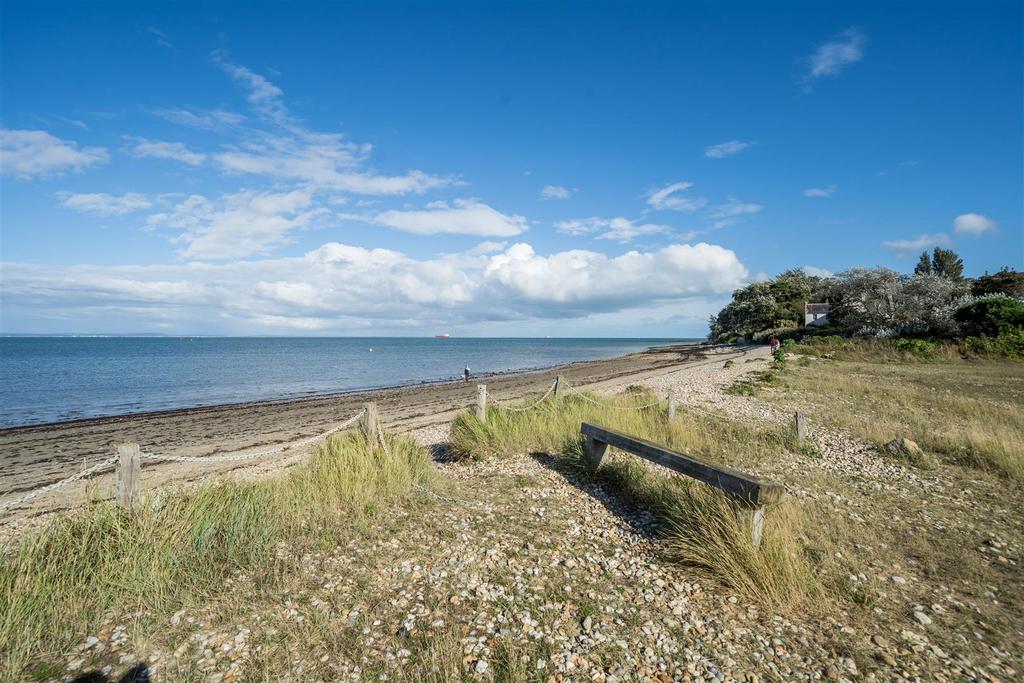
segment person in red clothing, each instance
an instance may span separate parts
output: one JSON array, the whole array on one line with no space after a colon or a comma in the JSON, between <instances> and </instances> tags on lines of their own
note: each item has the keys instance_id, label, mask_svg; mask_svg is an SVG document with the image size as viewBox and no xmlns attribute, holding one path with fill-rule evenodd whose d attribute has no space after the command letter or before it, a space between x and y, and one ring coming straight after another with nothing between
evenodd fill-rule
<instances>
[{"instance_id":1,"label":"person in red clothing","mask_svg":"<svg viewBox=\"0 0 1024 683\"><path fill-rule=\"evenodd\" d=\"M769 342L771 353L774 355L778 350L780 346L780 343L776 337L772 337Z\"/></svg>"}]
</instances>

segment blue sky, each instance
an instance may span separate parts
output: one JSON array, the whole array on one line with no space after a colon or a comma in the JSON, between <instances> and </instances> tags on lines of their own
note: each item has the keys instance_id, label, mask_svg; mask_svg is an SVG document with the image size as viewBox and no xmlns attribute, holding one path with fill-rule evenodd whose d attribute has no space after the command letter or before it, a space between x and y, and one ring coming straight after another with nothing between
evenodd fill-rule
<instances>
[{"instance_id":1,"label":"blue sky","mask_svg":"<svg viewBox=\"0 0 1024 683\"><path fill-rule=\"evenodd\" d=\"M155 332L193 334L411 334L599 336L696 336L735 287L794 266L833 272L863 264L910 270L922 248L950 245L964 257L969 274L1024 265L1021 8L1017 2L557 3L84 3L2 3L2 330L6 332Z\"/></svg>"}]
</instances>

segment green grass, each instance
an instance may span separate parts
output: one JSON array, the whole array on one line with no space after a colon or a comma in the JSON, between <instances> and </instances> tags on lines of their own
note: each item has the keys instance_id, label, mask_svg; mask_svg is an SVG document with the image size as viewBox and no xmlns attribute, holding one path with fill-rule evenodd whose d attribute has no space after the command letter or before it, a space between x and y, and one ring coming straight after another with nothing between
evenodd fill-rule
<instances>
[{"instance_id":1,"label":"green grass","mask_svg":"<svg viewBox=\"0 0 1024 683\"><path fill-rule=\"evenodd\" d=\"M794 605L817 600L824 588L813 572L804 515L799 504L790 498L769 509L761 549L752 544L749 512L717 489L684 477L670 476L634 456L610 455L599 470L591 474L633 501L651 510L661 523L666 549L676 560L721 583L758 600L777 605ZM589 473L579 432L581 422L590 422L640 437L714 463L748 467L772 458L780 448L793 447L791 434L783 428L754 429L738 422L682 411L674 422L668 424L666 410L660 406L638 411L621 409L652 402L652 394L629 393L614 397L587 395L605 405L600 407L572 394L552 402L543 409L524 412L511 412L497 408L488 411L486 422L481 422L470 411L457 417L452 426L452 442L455 453L462 458L513 457L536 451L554 454L564 466Z\"/></svg>"},{"instance_id":2,"label":"green grass","mask_svg":"<svg viewBox=\"0 0 1024 683\"><path fill-rule=\"evenodd\" d=\"M355 521L366 518L385 507L412 496L416 483L427 483L432 470L429 455L409 439L390 439L388 452L368 452L365 439L354 431L333 438L307 461L283 476L247 482L223 478L191 490L170 489L148 498L132 515L107 502L54 518L37 529L10 538L2 549L0 566L0 679L20 678L44 670L93 629L105 614L125 611L151 617L169 613L186 604L197 604L222 592L224 581L240 570L259 577L263 585L272 585L281 569L278 546L299 547L319 543L325 529L342 534Z\"/></svg>"}]
</instances>

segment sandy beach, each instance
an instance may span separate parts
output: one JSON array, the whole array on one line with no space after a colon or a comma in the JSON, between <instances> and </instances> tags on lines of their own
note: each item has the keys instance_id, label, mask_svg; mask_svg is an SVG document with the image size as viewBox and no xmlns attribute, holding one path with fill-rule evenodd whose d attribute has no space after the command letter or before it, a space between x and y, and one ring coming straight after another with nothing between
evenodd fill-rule
<instances>
[{"instance_id":1,"label":"sandy beach","mask_svg":"<svg viewBox=\"0 0 1024 683\"><path fill-rule=\"evenodd\" d=\"M681 345L652 348L648 351L605 360L581 362L534 371L499 374L463 382L444 382L291 400L206 407L75 421L0 430L0 476L1 504L24 493L62 479L111 456L114 444L128 440L138 442L144 451L165 455L203 457L298 441L324 431L360 410L364 402L376 401L384 427L395 432L407 432L450 421L455 413L475 404L478 383L487 383L490 394L500 400L512 401L546 390L559 373L572 386L600 389L605 384L644 379L685 366L709 362L742 353L740 348ZM239 469L258 474L285 466L299 459L309 447L269 458L231 463L170 463L145 461L144 488L151 488L172 481L193 481L215 472ZM79 504L89 496L108 496L113 476L108 473L48 493L27 504L0 512L0 518L30 516Z\"/></svg>"}]
</instances>

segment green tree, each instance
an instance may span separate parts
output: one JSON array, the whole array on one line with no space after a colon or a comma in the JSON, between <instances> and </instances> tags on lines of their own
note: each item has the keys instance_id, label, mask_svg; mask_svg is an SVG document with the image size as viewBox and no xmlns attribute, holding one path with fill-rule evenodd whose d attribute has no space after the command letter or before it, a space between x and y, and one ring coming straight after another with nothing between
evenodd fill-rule
<instances>
[{"instance_id":1,"label":"green tree","mask_svg":"<svg viewBox=\"0 0 1024 683\"><path fill-rule=\"evenodd\" d=\"M932 273L932 265L927 251L923 251L918 262L914 269L914 275L926 275Z\"/></svg>"},{"instance_id":2,"label":"green tree","mask_svg":"<svg viewBox=\"0 0 1024 683\"><path fill-rule=\"evenodd\" d=\"M989 336L993 337L1014 331L1024 327L1024 301L1004 295L990 295L975 301L956 310L955 319L964 325L964 330L967 334Z\"/></svg>"},{"instance_id":3,"label":"green tree","mask_svg":"<svg viewBox=\"0 0 1024 683\"><path fill-rule=\"evenodd\" d=\"M942 247L935 247L932 257L932 271L936 274L951 280L958 281L963 281L963 260L954 251L941 248Z\"/></svg>"},{"instance_id":4,"label":"green tree","mask_svg":"<svg viewBox=\"0 0 1024 683\"><path fill-rule=\"evenodd\" d=\"M1024 272L1013 270L1009 267L1005 267L994 274L986 274L978 278L971 283L971 292L976 296L981 296L989 294L1004 294L1015 297L1024 297Z\"/></svg>"}]
</instances>

